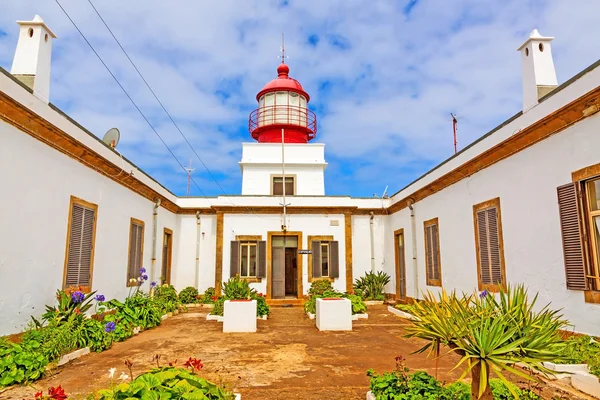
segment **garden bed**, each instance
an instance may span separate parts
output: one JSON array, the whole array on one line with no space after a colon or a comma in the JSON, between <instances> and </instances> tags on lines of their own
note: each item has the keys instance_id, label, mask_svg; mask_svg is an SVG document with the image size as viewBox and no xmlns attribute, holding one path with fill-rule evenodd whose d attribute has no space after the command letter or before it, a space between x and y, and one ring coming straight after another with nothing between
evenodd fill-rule
<instances>
[{"instance_id":1,"label":"garden bed","mask_svg":"<svg viewBox=\"0 0 600 400\"><path fill-rule=\"evenodd\" d=\"M388 311L400 317L411 320L417 320L417 318L411 314L404 311L398 309L392 306L388 306Z\"/></svg>"},{"instance_id":2,"label":"garden bed","mask_svg":"<svg viewBox=\"0 0 600 400\"><path fill-rule=\"evenodd\" d=\"M61 366L67 364L67 363L80 357L90 353L90 348L88 347L84 347L86 348L79 349L67 354L63 355L59 360L57 364L57 366Z\"/></svg>"}]
</instances>

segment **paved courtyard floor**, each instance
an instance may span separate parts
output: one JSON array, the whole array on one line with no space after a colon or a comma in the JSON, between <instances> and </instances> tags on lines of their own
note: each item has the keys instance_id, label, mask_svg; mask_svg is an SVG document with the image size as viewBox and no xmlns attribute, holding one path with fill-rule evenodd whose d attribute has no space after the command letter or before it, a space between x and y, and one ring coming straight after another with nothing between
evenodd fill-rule
<instances>
[{"instance_id":1,"label":"paved courtyard floor","mask_svg":"<svg viewBox=\"0 0 600 400\"><path fill-rule=\"evenodd\" d=\"M180 365L190 356L200 358L204 365L200 375L214 382L221 382L243 395L243 399L261 400L294 399L345 400L364 399L370 382L365 372L371 368L380 373L394 369L396 355L407 357L407 366L412 370L425 370L435 376L435 362L424 355L410 355L425 342L402 337L407 321L389 313L386 306L369 306L369 319L355 321L353 332L318 332L313 319L309 320L301 307L289 308L271 308L272 313L267 321L259 320L257 334L222 334L222 323L204 320L208 309L194 309L166 320L161 326L144 332L101 353L92 353L52 371L51 375L27 387L14 388L0 394L0 398L13 399L33 398L34 391L61 384L71 399L83 398L96 390L109 387L108 368L118 368L117 377L121 371L127 372L124 362L127 358L133 361L134 374L139 374L157 365L151 361L154 355L160 355L161 366L177 360ZM450 382L459 377L461 371L451 369L458 359L455 354L442 356L438 368L438 379Z\"/></svg>"}]
</instances>

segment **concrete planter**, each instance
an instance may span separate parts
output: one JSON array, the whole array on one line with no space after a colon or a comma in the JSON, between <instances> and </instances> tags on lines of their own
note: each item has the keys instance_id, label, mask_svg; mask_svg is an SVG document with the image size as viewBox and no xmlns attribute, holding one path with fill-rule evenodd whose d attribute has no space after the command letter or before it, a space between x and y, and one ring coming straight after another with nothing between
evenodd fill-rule
<instances>
[{"instance_id":1,"label":"concrete planter","mask_svg":"<svg viewBox=\"0 0 600 400\"><path fill-rule=\"evenodd\" d=\"M82 356L90 353L90 349L91 348L88 347L80 349L77 350L62 356L59 360L57 364L59 366L61 366L68 363L69 362Z\"/></svg>"},{"instance_id":2,"label":"concrete planter","mask_svg":"<svg viewBox=\"0 0 600 400\"><path fill-rule=\"evenodd\" d=\"M600 399L600 383L599 379L595 375L589 374L580 374L578 373L571 376L571 385L575 388L587 394Z\"/></svg>"},{"instance_id":3,"label":"concrete planter","mask_svg":"<svg viewBox=\"0 0 600 400\"><path fill-rule=\"evenodd\" d=\"M257 329L257 304L256 300L226 300L224 303L223 332L243 332L254 333Z\"/></svg>"},{"instance_id":4,"label":"concrete planter","mask_svg":"<svg viewBox=\"0 0 600 400\"><path fill-rule=\"evenodd\" d=\"M235 397L235 400L241 400L241 394L234 393Z\"/></svg>"},{"instance_id":5,"label":"concrete planter","mask_svg":"<svg viewBox=\"0 0 600 400\"><path fill-rule=\"evenodd\" d=\"M373 395L371 391L368 391L366 395L366 400L376 400L376 398L374 394Z\"/></svg>"},{"instance_id":6,"label":"concrete planter","mask_svg":"<svg viewBox=\"0 0 600 400\"><path fill-rule=\"evenodd\" d=\"M384 303L384 301L382 300L365 300L364 302L366 306L373 305L383 305Z\"/></svg>"},{"instance_id":7,"label":"concrete planter","mask_svg":"<svg viewBox=\"0 0 600 400\"><path fill-rule=\"evenodd\" d=\"M407 319L414 320L418 320L418 318L417 318L411 314L400 310L392 306L388 306L388 311L400 317Z\"/></svg>"},{"instance_id":8,"label":"concrete planter","mask_svg":"<svg viewBox=\"0 0 600 400\"><path fill-rule=\"evenodd\" d=\"M590 374L589 368L587 364L557 364L550 362L543 362L542 365L547 368L558 373L584 374Z\"/></svg>"},{"instance_id":9,"label":"concrete planter","mask_svg":"<svg viewBox=\"0 0 600 400\"><path fill-rule=\"evenodd\" d=\"M360 314L354 314L352 315L352 319L353 321L361 319L368 319L368 314L364 313Z\"/></svg>"},{"instance_id":10,"label":"concrete planter","mask_svg":"<svg viewBox=\"0 0 600 400\"><path fill-rule=\"evenodd\" d=\"M309 312L308 312L306 313L310 320L311 318L311 320L315 319L316 316L314 316L316 315Z\"/></svg>"},{"instance_id":11,"label":"concrete planter","mask_svg":"<svg viewBox=\"0 0 600 400\"><path fill-rule=\"evenodd\" d=\"M321 331L352 331L352 313L351 300L344 298L318 298L316 301L316 326Z\"/></svg>"},{"instance_id":12,"label":"concrete planter","mask_svg":"<svg viewBox=\"0 0 600 400\"><path fill-rule=\"evenodd\" d=\"M267 320L268 318L268 316L266 315L262 315L264 316L257 316L257 320Z\"/></svg>"},{"instance_id":13,"label":"concrete planter","mask_svg":"<svg viewBox=\"0 0 600 400\"><path fill-rule=\"evenodd\" d=\"M219 322L223 322L223 316L213 315L214 314L209 314L206 316L206 320L214 320Z\"/></svg>"},{"instance_id":14,"label":"concrete planter","mask_svg":"<svg viewBox=\"0 0 600 400\"><path fill-rule=\"evenodd\" d=\"M170 316L167 314L163 314L165 315L161 316L161 320L165 320Z\"/></svg>"}]
</instances>

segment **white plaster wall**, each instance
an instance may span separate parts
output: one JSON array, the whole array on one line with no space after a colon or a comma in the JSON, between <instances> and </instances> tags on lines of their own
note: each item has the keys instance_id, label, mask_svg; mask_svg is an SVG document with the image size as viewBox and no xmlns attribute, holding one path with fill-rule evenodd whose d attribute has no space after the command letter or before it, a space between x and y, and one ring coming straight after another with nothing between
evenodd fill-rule
<instances>
[{"instance_id":1,"label":"white plaster wall","mask_svg":"<svg viewBox=\"0 0 600 400\"><path fill-rule=\"evenodd\" d=\"M287 224L288 231L303 231L301 248L306 249L309 235L333 235L335 240L339 241L339 256L340 278L334 280L333 287L341 291L346 291L345 273L346 269L345 261L344 215L290 215ZM257 214L247 215L239 215L231 214L224 216L223 266L223 281L228 281L230 274L230 242L235 240L236 235L262 235L263 240L267 241L267 231L281 231L281 219L279 215L261 215ZM303 287L304 295L308 292L310 285L308 281L308 255L298 255L302 258L303 278ZM259 283L252 283L251 286L261 292L266 294L266 278ZM339 220L339 226L330 226L330 220Z\"/></svg>"},{"instance_id":2,"label":"white plaster wall","mask_svg":"<svg viewBox=\"0 0 600 400\"><path fill-rule=\"evenodd\" d=\"M286 177L295 176L296 195L324 195L325 191L323 167L316 166L294 165L286 165L285 171ZM281 165L263 166L254 166L248 165L244 167L242 183L242 194L247 195L271 195L272 175L281 175ZM276 198L280 199L280 195Z\"/></svg>"},{"instance_id":3,"label":"white plaster wall","mask_svg":"<svg viewBox=\"0 0 600 400\"><path fill-rule=\"evenodd\" d=\"M145 221L144 250L144 264L148 269L151 264L152 226L153 203L11 126L0 121L0 181L2 185L2 204L0 212L0 280L5 285L0 294L0 308L2 315L0 326L0 336L23 329L30 319L30 315L41 316L45 304L55 304L55 291L62 286L70 195L98 205L92 288L108 298L123 298L129 293L126 287L130 217ZM165 226L175 230L175 215L162 208L159 211L159 236L156 268L160 271L162 259L162 231Z\"/></svg>"},{"instance_id":4,"label":"white plaster wall","mask_svg":"<svg viewBox=\"0 0 600 400\"><path fill-rule=\"evenodd\" d=\"M196 272L196 249L197 227L195 215L178 215L178 234L179 244L176 251L177 255L177 267L174 272L173 286L179 291L188 286L196 286L201 294L209 287L214 287L215 275L216 227L216 215L200 215L200 226L201 230L200 239L199 269L198 282L195 282Z\"/></svg>"},{"instance_id":5,"label":"white plaster wall","mask_svg":"<svg viewBox=\"0 0 600 400\"><path fill-rule=\"evenodd\" d=\"M371 271L371 266L370 215L356 215L352 217L352 247L353 269L353 280L364 275L367 271ZM391 276L393 275L393 263L390 271L389 262L394 260L387 260L384 244L385 234L386 216L374 216L373 221L374 255L375 265L375 271L383 271L387 273ZM385 290L392 293L394 290L392 285L388 285Z\"/></svg>"},{"instance_id":6,"label":"white plaster wall","mask_svg":"<svg viewBox=\"0 0 600 400\"><path fill-rule=\"evenodd\" d=\"M430 289L435 292L438 288L425 287L424 246L423 221L438 216L439 222L441 263L443 287L448 290L455 289L472 292L477 286L475 243L472 205L498 197L500 198L507 282L515 284L524 282L532 294L539 292L540 296L538 302L540 306L551 302L553 308L560 309L578 332L600 335L600 305L584 303L583 292L566 290L566 286L556 188L571 181L571 172L600 161L596 149L600 148L600 137L598 133L600 118L597 114L544 141L469 177L415 204L417 255L420 290ZM409 210L405 209L391 216L386 249L389 258L393 256L393 229L404 228L407 244L406 255L408 296L416 296L412 269L411 232Z\"/></svg>"}]
</instances>

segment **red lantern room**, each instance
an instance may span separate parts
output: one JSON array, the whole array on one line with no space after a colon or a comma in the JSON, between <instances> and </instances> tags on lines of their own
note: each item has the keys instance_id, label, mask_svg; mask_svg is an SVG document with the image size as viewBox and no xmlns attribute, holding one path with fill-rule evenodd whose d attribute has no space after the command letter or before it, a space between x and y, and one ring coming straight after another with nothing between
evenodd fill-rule
<instances>
[{"instance_id":1,"label":"red lantern room","mask_svg":"<svg viewBox=\"0 0 600 400\"><path fill-rule=\"evenodd\" d=\"M258 108L251 113L249 119L249 132L254 139L262 143L282 143L282 129L284 129L284 143L306 143L316 137L317 123L315 114L306 107L310 98L299 82L289 76L289 68L285 63L281 63L277 69L278 77L270 82L257 94Z\"/></svg>"}]
</instances>

